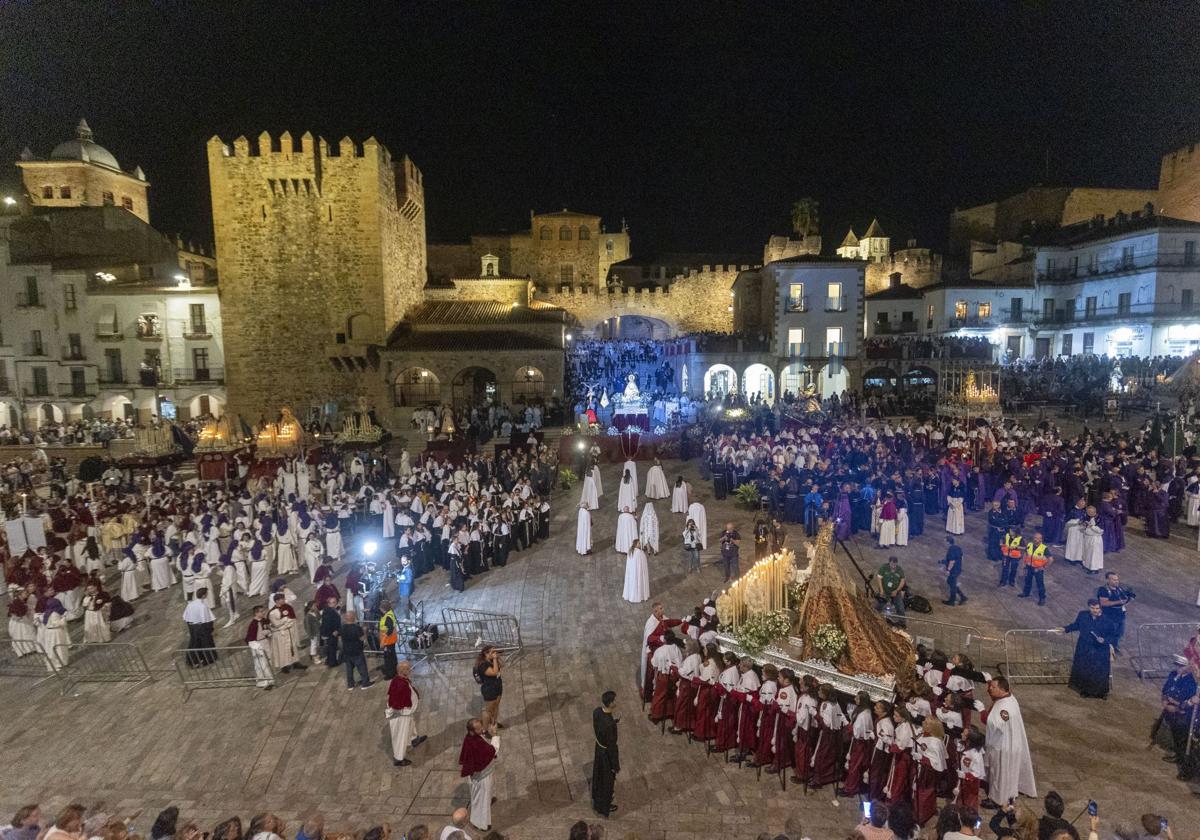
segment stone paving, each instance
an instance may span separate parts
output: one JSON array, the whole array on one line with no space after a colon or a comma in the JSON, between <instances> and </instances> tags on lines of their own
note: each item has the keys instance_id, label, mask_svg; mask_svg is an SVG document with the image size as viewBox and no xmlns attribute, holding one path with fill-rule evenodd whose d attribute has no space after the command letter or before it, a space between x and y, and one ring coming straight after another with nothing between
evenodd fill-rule
<instances>
[{"instance_id":1,"label":"stone paving","mask_svg":"<svg viewBox=\"0 0 1200 840\"><path fill-rule=\"evenodd\" d=\"M66 698L51 684L0 676L0 747L7 759L0 774L0 819L25 802L40 801L50 812L72 800L122 813L145 809L136 827L146 833L156 810L173 803L206 831L224 816L275 810L294 828L304 814L320 809L330 829L363 829L381 819L401 831L423 821L436 831L468 796L456 766L464 721L481 710L478 691L465 660L418 666L415 677L423 698L418 729L430 739L414 753L412 767L393 769L383 720L384 686L347 693L342 674L319 666L285 676L271 693L247 688L195 692L186 703L171 664L171 653L185 641L179 589L139 599L137 623L118 640L137 644L155 671L156 681L138 686L84 684ZM619 691L622 769L617 786L618 811L607 823L609 836L648 838L751 838L763 831L779 833L787 816L799 816L812 840L846 836L857 819L852 801L834 805L826 792L810 794L724 762L683 738L663 735L643 716L632 686L640 632L650 607L621 600L624 560L612 549L616 512L612 493L592 515L596 552L583 559L573 551L577 490L556 497L551 541L472 581L464 593L450 591L440 569L420 580L417 592L432 613L455 605L511 613L519 617L526 650L507 661L501 717L505 724L495 790L494 826L510 838L561 838L575 819L600 820L590 809L591 713L604 689ZM1200 800L1145 743L1157 711L1158 681L1140 682L1124 658L1114 666L1114 692L1107 701L1083 700L1061 685L1017 687L1032 745L1039 792L1058 789L1073 817L1091 797L1099 801L1106 821L1157 810L1200 833ZM972 514L963 541L967 606L944 608L936 564L944 549L941 519L929 517L925 535L897 551L910 580L935 606L931 619L973 625L992 638L1013 627L1048 627L1070 621L1098 583L1080 570L1057 563L1048 573L1049 602L1045 608L995 588L996 570L982 555L983 515ZM1126 551L1107 560L1139 594L1130 618L1131 633L1139 622L1199 620L1196 533L1180 524L1170 542L1146 540L1134 521ZM713 540L700 575L682 575L680 519L658 501L663 553L651 558L651 592L674 616L685 612L722 583ZM692 463L681 468L707 509L712 534L731 518L748 534L751 515L728 500L717 502ZM245 621L217 633L218 644L240 644ZM868 563L882 563L886 552L860 544ZM983 665L992 670L1000 655L994 646L987 649ZM605 468L605 487L616 487L616 466ZM667 463L669 482L682 465ZM303 598L312 588L292 583Z\"/></svg>"}]
</instances>

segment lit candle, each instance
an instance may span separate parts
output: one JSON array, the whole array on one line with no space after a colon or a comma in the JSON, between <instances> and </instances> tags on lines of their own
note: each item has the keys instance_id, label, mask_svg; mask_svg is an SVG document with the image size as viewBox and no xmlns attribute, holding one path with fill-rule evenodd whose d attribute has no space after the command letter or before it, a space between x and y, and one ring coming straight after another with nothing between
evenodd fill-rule
<instances>
[{"instance_id":1,"label":"lit candle","mask_svg":"<svg viewBox=\"0 0 1200 840\"><path fill-rule=\"evenodd\" d=\"M26 500L27 496L26 492L21 494L22 502L21 511L23 516L26 512Z\"/></svg>"}]
</instances>

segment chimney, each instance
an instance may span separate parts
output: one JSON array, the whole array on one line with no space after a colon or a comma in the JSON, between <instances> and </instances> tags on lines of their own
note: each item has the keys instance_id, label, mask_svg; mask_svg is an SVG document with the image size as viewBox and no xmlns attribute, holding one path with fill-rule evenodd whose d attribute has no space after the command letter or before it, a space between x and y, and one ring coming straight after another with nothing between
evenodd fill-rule
<instances>
[{"instance_id":1,"label":"chimney","mask_svg":"<svg viewBox=\"0 0 1200 840\"><path fill-rule=\"evenodd\" d=\"M894 272L889 275L889 289L898 289L901 284L901 280L902 276L900 272Z\"/></svg>"}]
</instances>

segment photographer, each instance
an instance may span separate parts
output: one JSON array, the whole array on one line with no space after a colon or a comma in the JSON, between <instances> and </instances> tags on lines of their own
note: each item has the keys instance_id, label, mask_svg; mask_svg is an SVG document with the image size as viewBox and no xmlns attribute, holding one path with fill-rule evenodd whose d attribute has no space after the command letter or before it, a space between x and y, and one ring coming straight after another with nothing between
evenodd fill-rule
<instances>
[{"instance_id":1,"label":"photographer","mask_svg":"<svg viewBox=\"0 0 1200 840\"><path fill-rule=\"evenodd\" d=\"M887 562L880 567L875 577L876 589L877 608L882 611L891 603L896 615L902 618L905 614L904 591L906 583L905 576L896 556L890 556Z\"/></svg>"},{"instance_id":2,"label":"photographer","mask_svg":"<svg viewBox=\"0 0 1200 840\"><path fill-rule=\"evenodd\" d=\"M1105 585L1098 588L1096 597L1099 599L1104 617L1109 620L1114 629L1110 640L1114 653L1120 654L1119 644L1124 634L1127 606L1136 595L1132 590L1120 586L1119 574L1115 572L1107 572Z\"/></svg>"},{"instance_id":3,"label":"photographer","mask_svg":"<svg viewBox=\"0 0 1200 840\"><path fill-rule=\"evenodd\" d=\"M740 565L739 561L741 537L733 522L727 522L725 528L720 537L720 549L725 581L727 583L740 573Z\"/></svg>"},{"instance_id":4,"label":"photographer","mask_svg":"<svg viewBox=\"0 0 1200 840\"><path fill-rule=\"evenodd\" d=\"M683 534L683 546L685 561L685 573L699 572L700 568L699 553L701 546L701 537L693 519L688 518Z\"/></svg>"},{"instance_id":5,"label":"photographer","mask_svg":"<svg viewBox=\"0 0 1200 840\"><path fill-rule=\"evenodd\" d=\"M483 703L483 717L484 728L504 728L498 721L498 712L503 690L501 672L502 666L499 652L489 645L482 649L475 663L472 674L480 687Z\"/></svg>"}]
</instances>

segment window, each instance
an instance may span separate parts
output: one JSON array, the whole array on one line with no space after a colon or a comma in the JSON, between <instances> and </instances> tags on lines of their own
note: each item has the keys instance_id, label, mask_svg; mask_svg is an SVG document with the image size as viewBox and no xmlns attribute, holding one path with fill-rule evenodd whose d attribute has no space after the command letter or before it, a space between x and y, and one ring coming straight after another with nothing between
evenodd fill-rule
<instances>
[{"instance_id":1,"label":"window","mask_svg":"<svg viewBox=\"0 0 1200 840\"><path fill-rule=\"evenodd\" d=\"M81 338L80 334L71 332L68 336L68 354L70 358L75 359L82 358L83 354Z\"/></svg>"},{"instance_id":2,"label":"window","mask_svg":"<svg viewBox=\"0 0 1200 840\"><path fill-rule=\"evenodd\" d=\"M82 368L70 368L71 386L70 384L72 396L80 397L86 395L86 371Z\"/></svg>"},{"instance_id":3,"label":"window","mask_svg":"<svg viewBox=\"0 0 1200 840\"><path fill-rule=\"evenodd\" d=\"M585 226L580 226L578 233L578 240L590 240L590 229Z\"/></svg>"},{"instance_id":4,"label":"window","mask_svg":"<svg viewBox=\"0 0 1200 840\"><path fill-rule=\"evenodd\" d=\"M560 267L560 283L569 284L573 282L573 265L569 264L562 264Z\"/></svg>"},{"instance_id":5,"label":"window","mask_svg":"<svg viewBox=\"0 0 1200 840\"><path fill-rule=\"evenodd\" d=\"M46 367L36 367L32 368L33 380L33 387L34 395L41 396L49 396L48 373Z\"/></svg>"},{"instance_id":6,"label":"window","mask_svg":"<svg viewBox=\"0 0 1200 840\"><path fill-rule=\"evenodd\" d=\"M804 283L791 283L788 287L788 296L787 307L788 311L796 312L805 311L806 307L804 295Z\"/></svg>"},{"instance_id":7,"label":"window","mask_svg":"<svg viewBox=\"0 0 1200 840\"><path fill-rule=\"evenodd\" d=\"M901 312L901 321L910 323L914 321L914 312L910 310Z\"/></svg>"},{"instance_id":8,"label":"window","mask_svg":"<svg viewBox=\"0 0 1200 840\"><path fill-rule=\"evenodd\" d=\"M112 192L108 191L104 191L102 194L102 203L106 206L110 206L114 205L114 196Z\"/></svg>"},{"instance_id":9,"label":"window","mask_svg":"<svg viewBox=\"0 0 1200 840\"><path fill-rule=\"evenodd\" d=\"M842 355L843 351L842 340L843 332L841 327L831 327L826 329L826 342L828 354L832 356L838 355Z\"/></svg>"},{"instance_id":10,"label":"window","mask_svg":"<svg viewBox=\"0 0 1200 840\"><path fill-rule=\"evenodd\" d=\"M1185 312L1190 312L1193 307L1193 289L1182 289L1180 295L1180 302L1181 310Z\"/></svg>"},{"instance_id":11,"label":"window","mask_svg":"<svg viewBox=\"0 0 1200 840\"><path fill-rule=\"evenodd\" d=\"M1130 314L1131 310L1132 297L1132 293L1128 292L1118 294L1118 302L1117 307L1118 315L1125 315Z\"/></svg>"},{"instance_id":12,"label":"window","mask_svg":"<svg viewBox=\"0 0 1200 840\"><path fill-rule=\"evenodd\" d=\"M53 199L54 195L54 191L52 186L47 185L42 187L41 194L43 199Z\"/></svg>"},{"instance_id":13,"label":"window","mask_svg":"<svg viewBox=\"0 0 1200 840\"><path fill-rule=\"evenodd\" d=\"M39 330L31 330L31 336L30 355L44 355L44 348L42 336L42 332Z\"/></svg>"},{"instance_id":14,"label":"window","mask_svg":"<svg viewBox=\"0 0 1200 840\"><path fill-rule=\"evenodd\" d=\"M572 239L572 232L570 227L566 225L560 226L559 235L559 241L568 241Z\"/></svg>"},{"instance_id":15,"label":"window","mask_svg":"<svg viewBox=\"0 0 1200 840\"><path fill-rule=\"evenodd\" d=\"M1057 259L1054 257L1048 257L1046 263L1046 272L1047 276L1054 276L1057 268Z\"/></svg>"},{"instance_id":16,"label":"window","mask_svg":"<svg viewBox=\"0 0 1200 840\"><path fill-rule=\"evenodd\" d=\"M122 207L127 210L131 212L133 211L133 201L131 197L125 196L122 199Z\"/></svg>"},{"instance_id":17,"label":"window","mask_svg":"<svg viewBox=\"0 0 1200 840\"><path fill-rule=\"evenodd\" d=\"M844 309L844 302L842 296L842 284L839 282L830 282L827 287L827 293L828 297L826 309L832 311L840 311Z\"/></svg>"},{"instance_id":18,"label":"window","mask_svg":"<svg viewBox=\"0 0 1200 840\"><path fill-rule=\"evenodd\" d=\"M927 319L932 320L934 316L934 304L930 303L927 307Z\"/></svg>"},{"instance_id":19,"label":"window","mask_svg":"<svg viewBox=\"0 0 1200 840\"><path fill-rule=\"evenodd\" d=\"M160 335L160 331L159 316L155 313L144 313L138 316L137 327L137 336L140 338L152 338Z\"/></svg>"},{"instance_id":20,"label":"window","mask_svg":"<svg viewBox=\"0 0 1200 840\"><path fill-rule=\"evenodd\" d=\"M1076 256L1072 256L1070 266L1070 277L1077 277L1079 268L1079 258L1076 254Z\"/></svg>"},{"instance_id":21,"label":"window","mask_svg":"<svg viewBox=\"0 0 1200 840\"><path fill-rule=\"evenodd\" d=\"M1076 300L1072 298L1066 300L1064 306L1065 306L1064 319L1065 322L1072 322L1075 320Z\"/></svg>"},{"instance_id":22,"label":"window","mask_svg":"<svg viewBox=\"0 0 1200 840\"><path fill-rule=\"evenodd\" d=\"M194 334L207 334L206 324L205 305L202 303L190 304L190 314L191 332ZM489 263L488 268L491 275L492 265Z\"/></svg>"},{"instance_id":23,"label":"window","mask_svg":"<svg viewBox=\"0 0 1200 840\"><path fill-rule=\"evenodd\" d=\"M192 352L193 367L196 381L206 381L210 378L209 361L209 352L207 348L195 348Z\"/></svg>"},{"instance_id":24,"label":"window","mask_svg":"<svg viewBox=\"0 0 1200 840\"><path fill-rule=\"evenodd\" d=\"M121 353L120 349L108 348L105 351L105 379L111 383L122 383L124 380Z\"/></svg>"},{"instance_id":25,"label":"window","mask_svg":"<svg viewBox=\"0 0 1200 840\"><path fill-rule=\"evenodd\" d=\"M547 226L543 226L540 230L540 240L552 240L553 236L551 227Z\"/></svg>"},{"instance_id":26,"label":"window","mask_svg":"<svg viewBox=\"0 0 1200 840\"><path fill-rule=\"evenodd\" d=\"M1072 352L1073 334L1069 333L1062 334L1061 343L1061 355L1066 356L1070 356Z\"/></svg>"},{"instance_id":27,"label":"window","mask_svg":"<svg viewBox=\"0 0 1200 840\"><path fill-rule=\"evenodd\" d=\"M614 251L614 243L611 239L606 241L606 251L611 255Z\"/></svg>"},{"instance_id":28,"label":"window","mask_svg":"<svg viewBox=\"0 0 1200 840\"><path fill-rule=\"evenodd\" d=\"M991 301L987 302L982 302L978 304L977 310L979 318L991 318Z\"/></svg>"},{"instance_id":29,"label":"window","mask_svg":"<svg viewBox=\"0 0 1200 840\"><path fill-rule=\"evenodd\" d=\"M30 306L40 306L40 299L37 278L36 276L31 275L25 277L25 305Z\"/></svg>"},{"instance_id":30,"label":"window","mask_svg":"<svg viewBox=\"0 0 1200 840\"><path fill-rule=\"evenodd\" d=\"M889 313L885 311L881 311L877 313L877 322L885 326L889 323Z\"/></svg>"},{"instance_id":31,"label":"window","mask_svg":"<svg viewBox=\"0 0 1200 840\"><path fill-rule=\"evenodd\" d=\"M1094 351L1094 333L1090 332L1083 333L1082 351L1084 355L1091 355Z\"/></svg>"},{"instance_id":32,"label":"window","mask_svg":"<svg viewBox=\"0 0 1200 840\"><path fill-rule=\"evenodd\" d=\"M1099 253L1094 251L1089 254L1088 265L1088 270L1090 274L1096 274L1099 270Z\"/></svg>"},{"instance_id":33,"label":"window","mask_svg":"<svg viewBox=\"0 0 1200 840\"><path fill-rule=\"evenodd\" d=\"M1046 320L1053 320L1055 309L1055 300L1052 298L1047 298L1043 300L1043 318Z\"/></svg>"},{"instance_id":34,"label":"window","mask_svg":"<svg viewBox=\"0 0 1200 840\"><path fill-rule=\"evenodd\" d=\"M954 305L955 319L963 319L967 318L968 306L967 301L963 300L957 300Z\"/></svg>"},{"instance_id":35,"label":"window","mask_svg":"<svg viewBox=\"0 0 1200 840\"><path fill-rule=\"evenodd\" d=\"M1019 323L1023 321L1023 298L1015 298L1011 300L1010 307L1010 321Z\"/></svg>"},{"instance_id":36,"label":"window","mask_svg":"<svg viewBox=\"0 0 1200 840\"><path fill-rule=\"evenodd\" d=\"M787 356L792 357L803 355L804 332L803 328L789 328L787 336Z\"/></svg>"},{"instance_id":37,"label":"window","mask_svg":"<svg viewBox=\"0 0 1200 840\"><path fill-rule=\"evenodd\" d=\"M59 194L61 199L70 199L72 196L72 191L70 186L65 185L60 187Z\"/></svg>"},{"instance_id":38,"label":"window","mask_svg":"<svg viewBox=\"0 0 1200 840\"><path fill-rule=\"evenodd\" d=\"M1134 260L1134 250L1133 246L1123 246L1121 252L1120 268L1129 268L1133 266Z\"/></svg>"},{"instance_id":39,"label":"window","mask_svg":"<svg viewBox=\"0 0 1200 840\"><path fill-rule=\"evenodd\" d=\"M1196 242L1193 240L1187 240L1184 244L1183 264L1188 266L1196 264Z\"/></svg>"},{"instance_id":40,"label":"window","mask_svg":"<svg viewBox=\"0 0 1200 840\"><path fill-rule=\"evenodd\" d=\"M1085 318L1093 318L1096 316L1097 308L1097 297L1093 296L1085 298Z\"/></svg>"}]
</instances>

